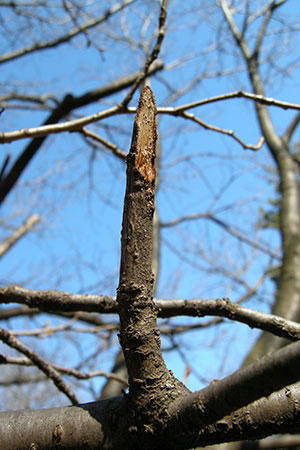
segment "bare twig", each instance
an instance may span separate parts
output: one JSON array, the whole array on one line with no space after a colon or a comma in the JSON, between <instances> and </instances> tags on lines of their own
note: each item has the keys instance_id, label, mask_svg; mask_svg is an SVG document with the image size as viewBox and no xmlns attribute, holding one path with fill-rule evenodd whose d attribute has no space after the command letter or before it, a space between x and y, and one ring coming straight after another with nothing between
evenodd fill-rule
<instances>
[{"instance_id":1,"label":"bare twig","mask_svg":"<svg viewBox=\"0 0 300 450\"><path fill-rule=\"evenodd\" d=\"M218 127L210 125L198 118L193 114L183 111L184 112L177 114L184 118L188 119L200 125L204 128L208 130L215 131L219 133L227 135L231 137L237 142L245 149L248 149L256 151L260 149L264 143L264 139L265 138L261 137L256 145L248 144L247 144L240 139L240 138L236 136L232 130L228 130Z\"/></svg>"},{"instance_id":2,"label":"bare twig","mask_svg":"<svg viewBox=\"0 0 300 450\"><path fill-rule=\"evenodd\" d=\"M73 404L78 404L78 401L75 395L72 391L66 384L61 376L53 366L26 346L8 331L0 328L0 340L10 347L15 349L23 354L29 358L35 366L39 368L46 376L52 380L58 389L62 392L70 399Z\"/></svg>"},{"instance_id":3,"label":"bare twig","mask_svg":"<svg viewBox=\"0 0 300 450\"><path fill-rule=\"evenodd\" d=\"M40 220L40 219L39 215L35 214L27 218L25 222L7 238L0 244L0 258L17 242L36 225Z\"/></svg>"},{"instance_id":4,"label":"bare twig","mask_svg":"<svg viewBox=\"0 0 300 450\"><path fill-rule=\"evenodd\" d=\"M246 243L246 244L263 252L264 253L269 255L274 258L278 259L279 257L278 253L275 252L265 245L262 245L261 243L251 240L247 235L242 233L231 225L220 219L216 217L211 213L197 213L190 215L181 217L177 219L167 222L162 222L160 227L172 227L178 225L183 222L196 220L201 219L206 219L210 220L225 230L231 235L235 237L242 242Z\"/></svg>"},{"instance_id":5,"label":"bare twig","mask_svg":"<svg viewBox=\"0 0 300 450\"><path fill-rule=\"evenodd\" d=\"M69 330L78 319L77 315L75 314L74 316L68 323L51 327L50 327L48 323L42 328L37 329L21 330L10 330L10 333L14 336L41 336L43 337L50 336L57 332L62 331Z\"/></svg>"},{"instance_id":6,"label":"bare twig","mask_svg":"<svg viewBox=\"0 0 300 450\"><path fill-rule=\"evenodd\" d=\"M182 111L186 111L193 108L217 102L235 98L245 98L265 105L272 106L276 106L286 110L288 109L292 109L300 111L300 104L298 104L277 100L273 98L247 92L241 90L237 90L232 92L211 97L172 108L159 108L158 113L176 114Z\"/></svg>"},{"instance_id":7,"label":"bare twig","mask_svg":"<svg viewBox=\"0 0 300 450\"><path fill-rule=\"evenodd\" d=\"M292 136L300 122L300 112L296 114L296 115L291 122L287 128L283 136L283 140L288 144L290 143Z\"/></svg>"},{"instance_id":8,"label":"bare twig","mask_svg":"<svg viewBox=\"0 0 300 450\"><path fill-rule=\"evenodd\" d=\"M127 154L123 151L117 147L117 146L106 140L94 132L85 127L83 128L82 128L81 132L84 136L94 140L101 143L102 145L111 150L114 155L118 157L124 161L126 158Z\"/></svg>"},{"instance_id":9,"label":"bare twig","mask_svg":"<svg viewBox=\"0 0 300 450\"><path fill-rule=\"evenodd\" d=\"M3 54L0 58L0 64L13 60L25 55L39 51L55 47L60 44L67 42L81 33L85 32L89 29L94 27L107 20L111 16L134 2L136 0L124 0L124 1L116 5L111 8L104 14L100 17L96 19L92 19L84 24L77 26L72 29L67 33L51 41L45 42L36 42L35 44L7 53Z\"/></svg>"},{"instance_id":10,"label":"bare twig","mask_svg":"<svg viewBox=\"0 0 300 450\"><path fill-rule=\"evenodd\" d=\"M66 368L58 365L52 364L52 367L59 372L65 375L72 376L75 378L84 380L97 377L104 377L108 379L114 379L122 384L126 387L129 385L126 379L117 375L113 373L109 373L101 370L93 371L87 373L74 369ZM12 357L2 354L0 356L0 364L8 364L24 366L32 366L34 365L29 358Z\"/></svg>"},{"instance_id":11,"label":"bare twig","mask_svg":"<svg viewBox=\"0 0 300 450\"><path fill-rule=\"evenodd\" d=\"M157 59L165 34L165 28L167 13L167 4L168 0L162 0L160 14L159 18L158 33L156 43L151 53L146 60L143 70L132 86L130 90L122 102L122 106L126 108L140 84L147 76L151 65Z\"/></svg>"}]
</instances>

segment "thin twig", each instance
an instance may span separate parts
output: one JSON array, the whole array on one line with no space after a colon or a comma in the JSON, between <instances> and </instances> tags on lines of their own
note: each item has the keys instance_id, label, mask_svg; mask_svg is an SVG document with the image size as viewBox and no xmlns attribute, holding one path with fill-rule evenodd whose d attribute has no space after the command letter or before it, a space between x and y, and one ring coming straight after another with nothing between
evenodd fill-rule
<instances>
[{"instance_id":1,"label":"thin twig","mask_svg":"<svg viewBox=\"0 0 300 450\"><path fill-rule=\"evenodd\" d=\"M161 8L160 12L158 29L158 33L156 43L151 53L146 60L143 70L132 86L130 90L122 102L122 107L126 108L140 84L147 76L151 65L157 58L165 35L165 28L167 13L167 4L168 0L162 0Z\"/></svg>"},{"instance_id":2,"label":"thin twig","mask_svg":"<svg viewBox=\"0 0 300 450\"><path fill-rule=\"evenodd\" d=\"M256 145L251 144L247 144L243 141L237 136L235 134L232 130L228 130L218 127L209 124L205 122L198 118L193 114L184 111L180 113L179 114L177 114L186 119L188 119L198 124L204 128L208 130L217 132L231 137L237 142L245 149L248 149L256 151L260 149L262 146L264 142L264 137L261 137Z\"/></svg>"},{"instance_id":3,"label":"thin twig","mask_svg":"<svg viewBox=\"0 0 300 450\"><path fill-rule=\"evenodd\" d=\"M122 384L126 387L129 385L126 379L113 373L110 373L100 370L88 372L83 372L76 369L72 369L63 367L58 365L52 364L52 367L56 370L66 375L71 376L78 379L88 379L98 377L104 377L108 379L114 379ZM24 366L32 366L34 365L30 359L28 358L13 357L2 354L0 356L0 364L10 364Z\"/></svg>"},{"instance_id":4,"label":"thin twig","mask_svg":"<svg viewBox=\"0 0 300 450\"><path fill-rule=\"evenodd\" d=\"M128 154L117 147L117 146L106 140L94 132L85 127L83 128L82 128L81 132L84 136L94 140L101 143L102 145L111 150L113 154L123 160L125 160L127 155Z\"/></svg>"},{"instance_id":5,"label":"thin twig","mask_svg":"<svg viewBox=\"0 0 300 450\"><path fill-rule=\"evenodd\" d=\"M17 242L36 225L40 220L40 218L38 214L34 214L27 218L25 222L0 244L0 258Z\"/></svg>"},{"instance_id":6,"label":"thin twig","mask_svg":"<svg viewBox=\"0 0 300 450\"><path fill-rule=\"evenodd\" d=\"M182 223L187 221L191 221L201 219L206 219L210 220L225 230L231 235L235 237L242 242L267 254L274 258L279 259L279 254L271 250L267 245L263 245L250 239L247 235L242 233L236 228L224 221L216 217L211 213L197 213L186 216L183 216L168 222L162 222L160 227L171 227L176 226Z\"/></svg>"},{"instance_id":7,"label":"thin twig","mask_svg":"<svg viewBox=\"0 0 300 450\"><path fill-rule=\"evenodd\" d=\"M36 354L33 350L26 346L8 331L0 328L0 340L10 347L15 349L29 358L35 366L39 368L46 376L52 380L58 389L62 392L70 399L73 404L78 404L78 401L75 395L70 388L64 381L60 374L58 372L50 363L46 362L43 358Z\"/></svg>"},{"instance_id":8,"label":"thin twig","mask_svg":"<svg viewBox=\"0 0 300 450\"><path fill-rule=\"evenodd\" d=\"M85 32L89 29L94 27L107 20L109 17L118 12L135 1L136 0L125 0L125 1L114 6L99 18L90 20L83 24L72 29L67 33L51 41L45 42L37 42L32 45L7 53L3 54L0 58L0 64L7 62L28 54L47 49L55 47L62 43L68 42L69 41L81 33Z\"/></svg>"}]
</instances>

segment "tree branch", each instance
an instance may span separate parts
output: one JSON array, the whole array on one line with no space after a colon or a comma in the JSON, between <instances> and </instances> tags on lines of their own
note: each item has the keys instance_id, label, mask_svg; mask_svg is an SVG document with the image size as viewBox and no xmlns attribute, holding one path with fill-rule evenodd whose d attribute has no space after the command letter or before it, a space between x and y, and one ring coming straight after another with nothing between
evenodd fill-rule
<instances>
[{"instance_id":1,"label":"tree branch","mask_svg":"<svg viewBox=\"0 0 300 450\"><path fill-rule=\"evenodd\" d=\"M225 230L231 235L235 237L242 242L246 243L248 245L261 251L266 254L270 255L273 258L279 259L279 255L270 249L263 245L250 239L244 234L243 234L238 230L233 227L229 224L222 220L217 218L213 214L209 213L198 213L187 216L183 216L177 219L171 220L173 221L165 222L161 223L161 227L172 227L186 221L190 221L200 219L208 219L212 221Z\"/></svg>"},{"instance_id":2,"label":"tree branch","mask_svg":"<svg viewBox=\"0 0 300 450\"><path fill-rule=\"evenodd\" d=\"M60 44L65 43L77 36L81 33L102 23L114 14L120 11L127 6L133 3L136 0L124 0L124 2L119 3L111 8L104 14L100 17L96 19L92 19L84 24L77 26L72 29L67 33L51 41L45 42L38 42L32 45L7 53L3 54L0 58L0 64L10 61L14 60L25 55L31 54L37 51L48 49L58 46Z\"/></svg>"},{"instance_id":3,"label":"tree branch","mask_svg":"<svg viewBox=\"0 0 300 450\"><path fill-rule=\"evenodd\" d=\"M29 358L35 366L39 368L49 378L53 381L56 387L68 397L73 404L78 404L78 401L75 395L72 391L66 384L60 374L54 369L52 365L47 362L28 347L26 346L9 332L3 329L0 329L0 340L10 347L15 349L23 354Z\"/></svg>"},{"instance_id":4,"label":"tree branch","mask_svg":"<svg viewBox=\"0 0 300 450\"><path fill-rule=\"evenodd\" d=\"M287 128L282 138L287 145L289 145L291 140L292 136L296 129L299 124L300 120L300 112L296 114L296 115Z\"/></svg>"},{"instance_id":5,"label":"tree branch","mask_svg":"<svg viewBox=\"0 0 300 450\"><path fill-rule=\"evenodd\" d=\"M147 440L154 431L154 425L160 422L161 412L166 409L171 398L181 395L187 390L166 368L162 355L160 345L160 336L156 321L157 316L153 297L153 288L154 278L152 272L152 225L154 209L155 183L156 172L154 166L157 134L156 125L156 107L151 88L147 86L142 90L134 125L132 142L129 154L127 158L127 180L123 214L121 250L120 278L117 293L117 301L120 320L120 342L124 355L129 376L129 392L131 405L137 411L140 418L136 425L141 427L140 432L145 435L145 449ZM149 423L148 430L143 426Z\"/></svg>"},{"instance_id":6,"label":"tree branch","mask_svg":"<svg viewBox=\"0 0 300 450\"><path fill-rule=\"evenodd\" d=\"M197 299L186 300L180 299L155 299L154 303L157 311L157 316L163 318L168 318L182 316L196 317L213 316L225 317L231 320L239 321L252 327L262 329L271 332L276 335L292 340L298 340L300 337L300 326L297 322L289 321L278 316L252 310L232 302L225 298L218 299L207 299L203 300ZM33 290L27 289L17 286L12 286L5 288L0 288L0 303L17 303L46 312L73 312L77 311L94 312L105 314L113 314L117 313L117 303L114 297L95 295L89 295L71 294L59 291L49 291Z\"/></svg>"},{"instance_id":7,"label":"tree branch","mask_svg":"<svg viewBox=\"0 0 300 450\"><path fill-rule=\"evenodd\" d=\"M77 379L87 380L96 377L103 377L117 381L125 387L128 387L128 383L126 379L120 376L113 373L109 373L101 370L92 371L87 373L88 372L83 372L76 369L66 368L52 363L52 367L59 372L65 375L71 376ZM0 364L10 364L14 365L30 367L31 366L35 366L35 364L28 358L13 357L7 356L2 353L0 355ZM11 384L8 381L7 385ZM1 386L3 383L1 380Z\"/></svg>"},{"instance_id":8,"label":"tree branch","mask_svg":"<svg viewBox=\"0 0 300 450\"><path fill-rule=\"evenodd\" d=\"M64 124L54 125L67 115L74 109L88 105L123 89L131 85L139 76L140 72L124 77L110 84L86 93L78 97L74 97L70 94L66 95L62 101L53 111L45 121L44 126L33 129L31 137L35 137L25 148L5 177L0 180L0 203L2 203L21 175L23 171L37 152L41 146L51 130L51 126L54 126L55 132L59 132L68 130L69 122L64 129ZM163 65L161 61L157 60L149 69L149 74L153 74L157 71L162 69ZM85 121L79 118L79 124L75 121L75 129L78 124L80 129L91 121ZM26 130L21 130L15 134L19 140L20 131L23 137L28 137ZM119 106L108 110L110 116L114 110L119 110ZM0 143L3 135L0 132ZM12 142L9 138L7 142ZM107 111L103 114L106 116Z\"/></svg>"},{"instance_id":9,"label":"tree branch","mask_svg":"<svg viewBox=\"0 0 300 450\"><path fill-rule=\"evenodd\" d=\"M146 60L143 70L139 76L135 81L133 85L122 102L122 106L125 108L127 107L135 92L139 86L142 81L148 76L151 65L157 60L160 50L165 34L165 29L167 13L167 4L168 0L161 0L161 7L159 19L158 30L157 38L156 43L151 53Z\"/></svg>"},{"instance_id":10,"label":"tree branch","mask_svg":"<svg viewBox=\"0 0 300 450\"><path fill-rule=\"evenodd\" d=\"M96 141L100 143L107 148L112 151L113 154L119 158L124 161L125 160L127 155L124 151L120 150L117 146L104 139L93 131L89 130L86 127L82 128L81 133L86 137Z\"/></svg>"},{"instance_id":11,"label":"tree branch","mask_svg":"<svg viewBox=\"0 0 300 450\"><path fill-rule=\"evenodd\" d=\"M182 399L176 401L172 404L171 411L171 415L173 414L174 423L181 423L184 429L187 422L189 427L200 429L215 422L225 416L262 397L266 397L274 392L288 385L299 381L300 346L299 343L294 343L264 357L259 361L237 371L231 375L219 381L213 382L209 386L198 392L187 395Z\"/></svg>"},{"instance_id":12,"label":"tree branch","mask_svg":"<svg viewBox=\"0 0 300 450\"><path fill-rule=\"evenodd\" d=\"M27 233L40 221L40 219L39 215L35 214L27 218L23 224L17 229L7 238L0 244L0 258L11 248Z\"/></svg>"}]
</instances>

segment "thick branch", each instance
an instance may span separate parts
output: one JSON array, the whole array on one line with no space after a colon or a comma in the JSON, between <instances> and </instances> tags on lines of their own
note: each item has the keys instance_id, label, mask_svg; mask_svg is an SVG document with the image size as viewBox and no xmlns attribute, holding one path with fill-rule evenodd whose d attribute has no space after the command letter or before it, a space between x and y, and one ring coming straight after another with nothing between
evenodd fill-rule
<instances>
[{"instance_id":1,"label":"thick branch","mask_svg":"<svg viewBox=\"0 0 300 450\"><path fill-rule=\"evenodd\" d=\"M5 450L25 450L37 448L41 450L47 450L53 448L59 444L66 449L80 449L96 450L100 448L107 449L130 449L131 438L135 430L129 430L124 421L128 412L125 404L126 398L118 397L112 399L69 407L30 411L30 410L6 412L0 412L0 443L5 442ZM300 402L299 388L291 386L281 391L272 394L267 398L263 398L237 411L233 414L222 418L214 424L200 429L198 425L185 429L183 423L178 423L176 429L171 438L166 438L162 445L155 448L176 449L185 449L193 447L244 439L258 439L267 435L277 434L282 431L289 432L297 432L299 428L299 410L297 406Z\"/></svg>"},{"instance_id":2,"label":"thick branch","mask_svg":"<svg viewBox=\"0 0 300 450\"><path fill-rule=\"evenodd\" d=\"M208 316L206 315L225 317L231 320L242 322L254 328L258 328L271 332L276 335L292 340L298 340L300 336L300 324L287 320L279 316L268 314L250 309L229 301L228 299L222 298L218 299L192 299L188 300L180 299L154 299L157 317L168 318L181 316L198 317ZM32 290L16 286L4 288L0 288L0 303L17 303L26 305L30 308L37 308L41 311L50 312L74 312L79 311L92 312L104 314L113 314L117 313L117 303L114 297L95 295L86 295L74 294L58 291L52 291ZM2 319L10 317L10 313L6 314L4 310L1 314ZM26 314L32 314L37 310L28 309ZM25 315L26 311L23 310L20 312ZM84 320L88 320L85 316Z\"/></svg>"},{"instance_id":3,"label":"thick branch","mask_svg":"<svg viewBox=\"0 0 300 450\"><path fill-rule=\"evenodd\" d=\"M144 439L142 448L153 448L152 435L156 426L162 422L163 413L174 398L186 392L186 388L167 370L162 355L160 345L160 335L156 320L157 315L153 299L152 248L152 225L154 209L155 181L155 171L154 164L157 134L156 127L156 107L151 88L146 86L142 91L134 126L131 148L127 160L127 181L123 217L121 247L120 279L117 294L117 299L120 321L120 343L123 350L129 377L129 391L132 408L138 411L138 419L134 422Z\"/></svg>"},{"instance_id":4,"label":"thick branch","mask_svg":"<svg viewBox=\"0 0 300 450\"><path fill-rule=\"evenodd\" d=\"M224 417L215 423L206 427L200 431L196 440L193 445L205 446L224 442L241 441L247 439L259 439L276 434L289 433L298 433L300 424L299 417L300 391L299 383L273 393L267 397L263 397L256 401L234 412L234 413ZM263 449L282 448L280 440L277 447L272 446L273 439L265 442L265 445L260 446L258 442L252 443L256 446L244 442L240 449Z\"/></svg>"},{"instance_id":5,"label":"thick branch","mask_svg":"<svg viewBox=\"0 0 300 450\"><path fill-rule=\"evenodd\" d=\"M84 450L128 448L122 445L122 441L125 431L122 426L126 417L126 411L122 411L123 399L121 397L113 399L70 407L57 408L42 410L30 410L6 412L0 412L0 447L6 450L25 450L31 449L48 450L52 448L58 448ZM115 447L111 444L115 440Z\"/></svg>"},{"instance_id":6,"label":"thick branch","mask_svg":"<svg viewBox=\"0 0 300 450\"><path fill-rule=\"evenodd\" d=\"M299 343L294 343L278 351L264 357L259 361L236 372L222 380L211 383L209 386L198 392L187 395L185 398L175 402L172 406L174 417L176 423L180 422L183 426L188 423L188 426L193 428L197 427L202 428L207 425L212 424L226 415L262 397L266 397L274 392L288 385L299 381L300 346Z\"/></svg>"}]
</instances>

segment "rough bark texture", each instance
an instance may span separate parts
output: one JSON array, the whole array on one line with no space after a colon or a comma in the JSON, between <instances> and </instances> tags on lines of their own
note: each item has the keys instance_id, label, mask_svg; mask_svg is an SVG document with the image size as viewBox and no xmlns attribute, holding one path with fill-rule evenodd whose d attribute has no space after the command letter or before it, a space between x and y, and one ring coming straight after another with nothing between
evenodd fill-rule
<instances>
[{"instance_id":1,"label":"rough bark texture","mask_svg":"<svg viewBox=\"0 0 300 450\"><path fill-rule=\"evenodd\" d=\"M154 164L156 135L155 104L151 89L146 86L142 92L134 127L132 143L127 162L127 182L124 206L120 276L116 302L120 318L120 342L124 353L129 376L129 393L112 399L74 407L37 411L4 412L0 414L0 448L5 450L50 449L100 449L145 450L152 449L181 450L232 440L251 438L256 439L278 432L294 431L299 429L300 420L299 407L300 401L299 386L282 387L299 380L300 347L298 341L268 356L263 360L239 371L223 380L213 383L199 392L192 394L167 370L161 353L159 332L156 321L158 311L153 300L152 249L152 225L154 208L155 176ZM48 293L46 303L56 299L63 310L68 309L63 294L58 298ZM16 297L29 293L19 287L5 293ZM223 299L220 304L231 315L239 311L231 311L227 301ZM87 310L94 310L97 299L92 297ZM73 308L82 303L82 298L75 295ZM43 298L43 293L36 291L36 300ZM32 305L29 297L24 303ZM171 310L177 306L171 303ZM103 298L105 306L108 299Z\"/></svg>"},{"instance_id":2,"label":"rough bark texture","mask_svg":"<svg viewBox=\"0 0 300 450\"><path fill-rule=\"evenodd\" d=\"M163 422L169 404L177 397L187 390L167 369L163 360L160 347L160 334L156 323L157 313L153 299L152 248L152 225L154 209L155 179L155 172L154 163L157 133L156 128L156 106L152 92L149 87L145 87L142 92L134 126L132 143L127 163L127 182L125 198L122 231L122 241L120 279L117 297L120 319L120 341L124 354L129 375L129 399L136 416L135 425L138 431L145 433L144 449L147 445L147 435L151 436L154 432L156 427ZM153 442L149 448L153 448Z\"/></svg>"},{"instance_id":3,"label":"rough bark texture","mask_svg":"<svg viewBox=\"0 0 300 450\"><path fill-rule=\"evenodd\" d=\"M4 412L0 414L0 448L4 450L32 450L69 449L84 450L132 448L128 446L126 422L127 413L126 400L120 396L116 398L69 407L55 408L44 410L31 410Z\"/></svg>"}]
</instances>

